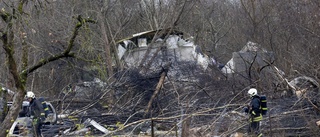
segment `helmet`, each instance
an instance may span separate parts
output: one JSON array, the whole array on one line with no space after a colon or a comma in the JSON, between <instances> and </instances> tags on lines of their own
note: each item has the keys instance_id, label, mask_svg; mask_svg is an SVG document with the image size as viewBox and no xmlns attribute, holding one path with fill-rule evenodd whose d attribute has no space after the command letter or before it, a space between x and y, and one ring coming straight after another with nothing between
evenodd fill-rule
<instances>
[{"instance_id":1,"label":"helmet","mask_svg":"<svg viewBox=\"0 0 320 137\"><path fill-rule=\"evenodd\" d=\"M253 88L252 88L248 90L248 93L251 97L257 95L257 89Z\"/></svg>"},{"instance_id":2,"label":"helmet","mask_svg":"<svg viewBox=\"0 0 320 137\"><path fill-rule=\"evenodd\" d=\"M34 99L35 98L35 94L31 91L28 91L26 95L26 98L33 98Z\"/></svg>"}]
</instances>

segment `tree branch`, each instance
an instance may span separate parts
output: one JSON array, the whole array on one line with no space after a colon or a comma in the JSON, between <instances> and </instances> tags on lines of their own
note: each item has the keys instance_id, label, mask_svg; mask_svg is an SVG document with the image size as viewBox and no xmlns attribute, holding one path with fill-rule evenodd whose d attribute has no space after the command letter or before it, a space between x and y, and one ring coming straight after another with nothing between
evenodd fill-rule
<instances>
[{"instance_id":1,"label":"tree branch","mask_svg":"<svg viewBox=\"0 0 320 137\"><path fill-rule=\"evenodd\" d=\"M75 27L71 37L68 43L68 47L61 53L54 55L51 56L45 59L40 60L38 63L21 72L20 76L21 75L27 75L31 73L37 69L45 65L50 62L57 60L61 58L68 57L74 57L74 53L71 53L71 50L74 46L74 42L79 32L79 30L84 24L88 22L91 23L96 23L96 22L90 19L83 19L80 14L76 19L78 20L78 22Z\"/></svg>"},{"instance_id":2,"label":"tree branch","mask_svg":"<svg viewBox=\"0 0 320 137\"><path fill-rule=\"evenodd\" d=\"M156 89L148 103L148 105L144 115L145 116L147 115L151 107L152 103L154 99L157 95L161 89L162 86L164 82L165 78L167 75L168 70L171 64L171 62L168 62L163 68L161 75L161 76L158 83L156 87Z\"/></svg>"}]
</instances>

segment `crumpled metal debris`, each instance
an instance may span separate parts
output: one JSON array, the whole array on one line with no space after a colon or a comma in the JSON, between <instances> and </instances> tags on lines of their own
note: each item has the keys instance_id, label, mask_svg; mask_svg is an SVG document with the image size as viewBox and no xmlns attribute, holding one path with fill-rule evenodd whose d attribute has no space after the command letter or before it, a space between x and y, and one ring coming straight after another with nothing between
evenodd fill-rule
<instances>
[{"instance_id":1,"label":"crumpled metal debris","mask_svg":"<svg viewBox=\"0 0 320 137\"><path fill-rule=\"evenodd\" d=\"M302 98L307 92L313 93L312 92L316 94L319 94L319 87L320 87L318 82L314 79L310 77L305 76L302 76L295 78L291 81L288 83L295 88L294 93L298 98ZM311 95L313 96L315 94Z\"/></svg>"}]
</instances>

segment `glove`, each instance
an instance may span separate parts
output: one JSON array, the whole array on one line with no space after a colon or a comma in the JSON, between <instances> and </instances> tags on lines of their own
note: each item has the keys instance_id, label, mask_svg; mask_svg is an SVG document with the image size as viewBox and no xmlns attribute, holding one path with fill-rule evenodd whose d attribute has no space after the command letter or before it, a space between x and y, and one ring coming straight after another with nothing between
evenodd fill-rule
<instances>
[{"instance_id":1,"label":"glove","mask_svg":"<svg viewBox=\"0 0 320 137\"><path fill-rule=\"evenodd\" d=\"M244 107L243 110L243 112L248 113L249 112L249 108L248 107Z\"/></svg>"},{"instance_id":2,"label":"glove","mask_svg":"<svg viewBox=\"0 0 320 137\"><path fill-rule=\"evenodd\" d=\"M45 117L41 117L40 120L40 122L44 122L45 121Z\"/></svg>"}]
</instances>

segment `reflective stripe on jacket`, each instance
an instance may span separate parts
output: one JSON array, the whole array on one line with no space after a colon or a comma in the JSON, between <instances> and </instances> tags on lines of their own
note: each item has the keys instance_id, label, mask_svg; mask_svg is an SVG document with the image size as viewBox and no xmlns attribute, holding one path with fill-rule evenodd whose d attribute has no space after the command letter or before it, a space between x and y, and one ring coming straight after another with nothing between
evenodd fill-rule
<instances>
[{"instance_id":1,"label":"reflective stripe on jacket","mask_svg":"<svg viewBox=\"0 0 320 137\"><path fill-rule=\"evenodd\" d=\"M37 99L40 101L38 102L41 102L43 108L45 113L45 117L47 117L49 113L49 110L48 105L47 105L45 100L43 100L45 99L41 97Z\"/></svg>"},{"instance_id":2,"label":"reflective stripe on jacket","mask_svg":"<svg viewBox=\"0 0 320 137\"><path fill-rule=\"evenodd\" d=\"M254 117L253 115L250 119L250 122L258 122L262 120L262 114L258 115L260 116Z\"/></svg>"},{"instance_id":3,"label":"reflective stripe on jacket","mask_svg":"<svg viewBox=\"0 0 320 137\"><path fill-rule=\"evenodd\" d=\"M256 96L253 96L250 104L251 109L250 112L252 118L250 118L250 121L257 122L262 120L261 108L260 101L260 97L258 95L254 95Z\"/></svg>"},{"instance_id":4,"label":"reflective stripe on jacket","mask_svg":"<svg viewBox=\"0 0 320 137\"><path fill-rule=\"evenodd\" d=\"M42 105L37 99L33 99L30 103L29 110L30 116L33 116L35 118L43 118L45 117L45 113Z\"/></svg>"}]
</instances>

